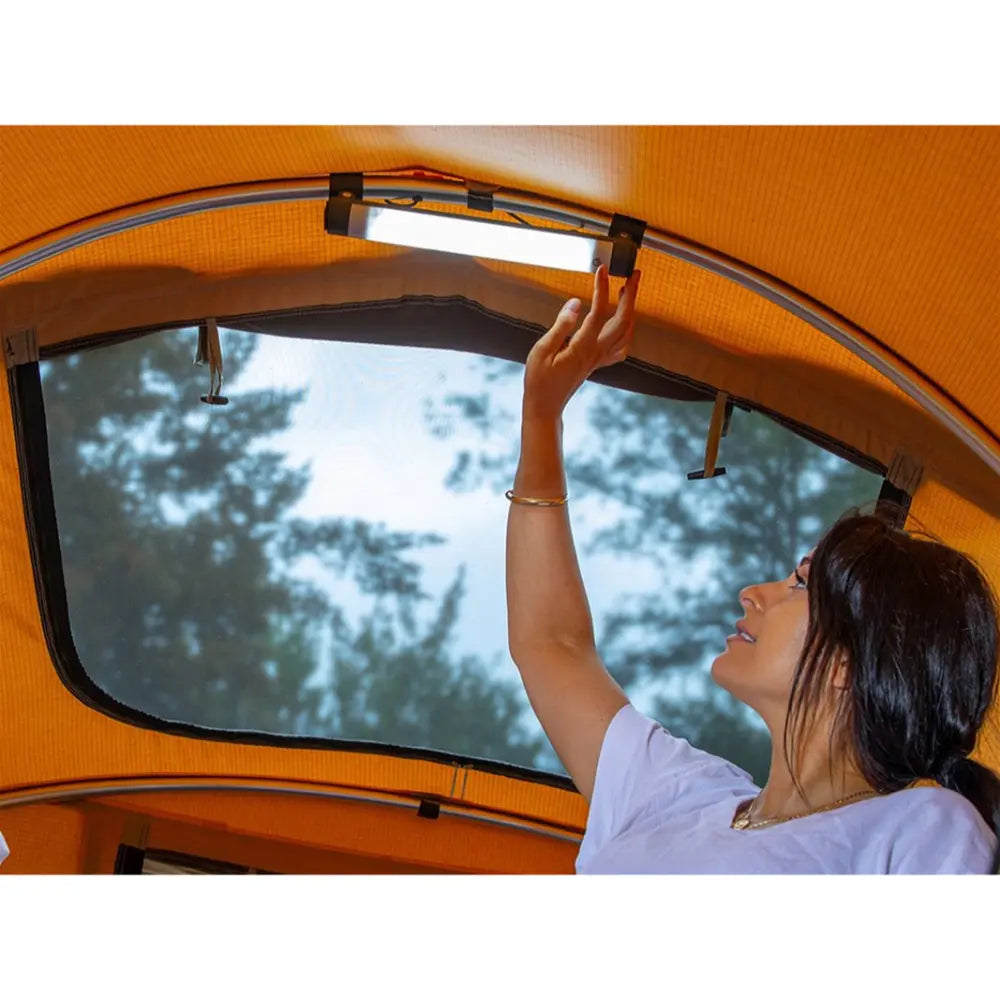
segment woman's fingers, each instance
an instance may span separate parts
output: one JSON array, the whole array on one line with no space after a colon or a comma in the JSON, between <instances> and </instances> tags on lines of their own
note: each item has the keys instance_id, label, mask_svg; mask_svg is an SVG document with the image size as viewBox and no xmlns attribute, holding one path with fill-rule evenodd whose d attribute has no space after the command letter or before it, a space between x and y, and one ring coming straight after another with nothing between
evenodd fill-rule
<instances>
[{"instance_id":1,"label":"woman's fingers","mask_svg":"<svg viewBox=\"0 0 1000 1000\"><path fill-rule=\"evenodd\" d=\"M604 265L600 265L595 273L591 310L591 315L600 316L605 312L609 297L609 277L607 269Z\"/></svg>"},{"instance_id":2,"label":"woman's fingers","mask_svg":"<svg viewBox=\"0 0 1000 1000\"><path fill-rule=\"evenodd\" d=\"M631 347L634 306L639 277L638 271L620 289L616 308L609 307L609 279L607 269L601 266L594 277L594 288L590 311L579 328L582 304L578 298L565 303L549 330L536 342L526 361L524 406L526 411L549 415L558 414L593 370L625 360Z\"/></svg>"},{"instance_id":3,"label":"woman's fingers","mask_svg":"<svg viewBox=\"0 0 1000 1000\"><path fill-rule=\"evenodd\" d=\"M617 307L613 316L604 324L596 341L596 346L599 352L598 366L605 366L621 362L628 356L632 343L634 328L634 307L641 273L636 271L620 289Z\"/></svg>"},{"instance_id":4,"label":"woman's fingers","mask_svg":"<svg viewBox=\"0 0 1000 1000\"><path fill-rule=\"evenodd\" d=\"M578 298L573 298L564 304L553 325L536 344L538 350L548 356L552 356L556 354L576 328L582 304Z\"/></svg>"},{"instance_id":5,"label":"woman's fingers","mask_svg":"<svg viewBox=\"0 0 1000 1000\"><path fill-rule=\"evenodd\" d=\"M608 359L630 349L635 305L641 272L635 271L619 290L617 305L612 313L609 304L609 276L606 268L602 264L595 273L591 308L568 349L575 358L586 366L601 366L609 363ZM537 343L534 350L551 360L558 355L576 329L583 303L574 297L563 306L553 325Z\"/></svg>"},{"instance_id":6,"label":"woman's fingers","mask_svg":"<svg viewBox=\"0 0 1000 1000\"><path fill-rule=\"evenodd\" d=\"M641 272L635 271L620 290L617 307L614 314L604 325L598 338L598 342L604 347L615 343L622 338L631 338L634 324L634 309Z\"/></svg>"},{"instance_id":7,"label":"woman's fingers","mask_svg":"<svg viewBox=\"0 0 1000 1000\"><path fill-rule=\"evenodd\" d=\"M635 269L620 290L615 317L620 317L623 322L631 324L634 314L634 308L642 272Z\"/></svg>"},{"instance_id":8,"label":"woman's fingers","mask_svg":"<svg viewBox=\"0 0 1000 1000\"><path fill-rule=\"evenodd\" d=\"M609 278L607 269L602 264L595 272L591 308L580 330L580 339L585 342L595 340L608 316L609 288Z\"/></svg>"}]
</instances>

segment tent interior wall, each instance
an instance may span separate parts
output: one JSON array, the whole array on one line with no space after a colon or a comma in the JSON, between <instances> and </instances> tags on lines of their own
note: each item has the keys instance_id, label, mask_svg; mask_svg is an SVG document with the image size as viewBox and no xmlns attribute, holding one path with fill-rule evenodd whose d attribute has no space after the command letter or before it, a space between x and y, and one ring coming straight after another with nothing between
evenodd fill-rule
<instances>
[{"instance_id":1,"label":"tent interior wall","mask_svg":"<svg viewBox=\"0 0 1000 1000\"><path fill-rule=\"evenodd\" d=\"M910 519L975 558L1000 591L1000 380L996 380L1000 243L1000 129L985 127L369 127L0 127L0 336L9 352L27 330L43 358L108 337L217 319L247 330L277 314L460 300L531 329L543 330L567 296L588 297L587 275L393 248L326 235L322 200L301 195L335 172L486 184L584 212L628 214L674 241L678 254L639 249L643 281L634 355L640 362L779 416L887 469L900 454L923 466ZM2 872L113 872L121 845L229 862L252 870L302 872L570 872L587 807L569 785L499 768L377 748L296 746L208 739L130 724L87 705L66 687L57 672L37 590L14 397L8 391L0 408L0 827L12 849ZM700 250L745 269L848 330L870 358L768 297L697 264ZM137 215L186 204L217 191L242 193L249 202L130 226ZM975 754L1000 770L1000 716L995 706ZM89 242L86 233L113 222L117 231ZM280 189L289 196L253 198Z\"/></svg>"}]
</instances>

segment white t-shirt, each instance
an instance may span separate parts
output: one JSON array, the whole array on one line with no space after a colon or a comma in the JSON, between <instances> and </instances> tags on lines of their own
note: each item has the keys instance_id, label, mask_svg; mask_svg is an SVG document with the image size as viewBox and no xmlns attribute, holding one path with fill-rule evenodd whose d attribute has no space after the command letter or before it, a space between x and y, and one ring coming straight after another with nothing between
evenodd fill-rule
<instances>
[{"instance_id":1,"label":"white t-shirt","mask_svg":"<svg viewBox=\"0 0 1000 1000\"><path fill-rule=\"evenodd\" d=\"M580 874L751 873L870 873L988 873L997 841L977 810L960 794L938 787L919 787L854 802L833 810L754 830L733 830L730 825L737 805L760 792L748 774L721 758L693 748L626 703L611 722L602 744L588 822L575 867Z\"/></svg>"},{"instance_id":2,"label":"white t-shirt","mask_svg":"<svg viewBox=\"0 0 1000 1000\"><path fill-rule=\"evenodd\" d=\"M9 854L9 850L1 832L0 834L0 864L1 866Z\"/></svg>"}]
</instances>

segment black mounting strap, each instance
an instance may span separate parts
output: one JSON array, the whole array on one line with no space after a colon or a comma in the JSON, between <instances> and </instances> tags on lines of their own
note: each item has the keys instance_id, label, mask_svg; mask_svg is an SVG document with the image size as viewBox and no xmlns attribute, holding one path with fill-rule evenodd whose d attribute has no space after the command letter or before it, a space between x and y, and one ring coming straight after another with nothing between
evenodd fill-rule
<instances>
[{"instance_id":1,"label":"black mounting strap","mask_svg":"<svg viewBox=\"0 0 1000 1000\"><path fill-rule=\"evenodd\" d=\"M893 523L898 527L902 528L908 515L913 496L922 479L923 467L919 461L901 452L896 452L889 466L878 497L877 506L893 515Z\"/></svg>"},{"instance_id":2,"label":"black mounting strap","mask_svg":"<svg viewBox=\"0 0 1000 1000\"><path fill-rule=\"evenodd\" d=\"M642 243L647 224L643 221L616 213L612 218L607 236L613 240L613 245L609 272L611 276L628 278L632 273L636 260L637 252Z\"/></svg>"},{"instance_id":3,"label":"black mounting strap","mask_svg":"<svg viewBox=\"0 0 1000 1000\"><path fill-rule=\"evenodd\" d=\"M734 404L727 393L719 392L716 397L707 438L704 465L703 469L687 473L687 477L689 481L713 478L726 474L726 468L722 466L716 466L720 441L729 431Z\"/></svg>"},{"instance_id":4,"label":"black mounting strap","mask_svg":"<svg viewBox=\"0 0 1000 1000\"><path fill-rule=\"evenodd\" d=\"M491 214L494 210L494 195L499 190L499 186L487 186L466 182L467 188L467 209Z\"/></svg>"},{"instance_id":5,"label":"black mounting strap","mask_svg":"<svg viewBox=\"0 0 1000 1000\"><path fill-rule=\"evenodd\" d=\"M417 816L420 818L434 820L438 819L440 812L440 803L427 799L422 799L419 804Z\"/></svg>"},{"instance_id":6,"label":"black mounting strap","mask_svg":"<svg viewBox=\"0 0 1000 1000\"><path fill-rule=\"evenodd\" d=\"M348 236L351 204L363 200L363 173L330 173L329 197L325 211L325 229L328 234Z\"/></svg>"}]
</instances>

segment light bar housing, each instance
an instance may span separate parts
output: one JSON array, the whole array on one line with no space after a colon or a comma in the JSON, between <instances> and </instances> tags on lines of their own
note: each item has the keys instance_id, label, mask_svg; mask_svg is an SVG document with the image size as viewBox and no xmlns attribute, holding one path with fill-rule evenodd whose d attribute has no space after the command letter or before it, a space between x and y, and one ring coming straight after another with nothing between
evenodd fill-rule
<instances>
[{"instance_id":1,"label":"light bar housing","mask_svg":"<svg viewBox=\"0 0 1000 1000\"><path fill-rule=\"evenodd\" d=\"M327 211L326 226L328 232L375 242L579 272L594 272L600 264L610 269L616 242L610 238L538 228L528 225L464 217L428 210L366 204L360 201L345 198L336 206L337 212Z\"/></svg>"}]
</instances>

